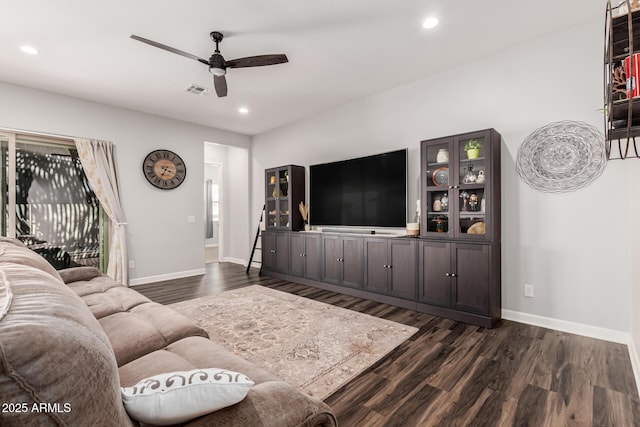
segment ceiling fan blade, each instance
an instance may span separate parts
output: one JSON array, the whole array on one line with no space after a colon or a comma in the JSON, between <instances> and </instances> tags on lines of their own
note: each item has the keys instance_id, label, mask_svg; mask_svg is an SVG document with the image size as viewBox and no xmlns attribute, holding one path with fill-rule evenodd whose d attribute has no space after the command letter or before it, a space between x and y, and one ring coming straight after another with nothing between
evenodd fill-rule
<instances>
[{"instance_id":1,"label":"ceiling fan blade","mask_svg":"<svg viewBox=\"0 0 640 427\"><path fill-rule=\"evenodd\" d=\"M135 35L131 35L130 38L170 52L195 60L209 66L209 61L205 59L196 56L180 50L157 42Z\"/></svg>"},{"instance_id":2,"label":"ceiling fan blade","mask_svg":"<svg viewBox=\"0 0 640 427\"><path fill-rule=\"evenodd\" d=\"M214 74L214 86L218 97L226 97L227 95L227 85L226 78L224 75L220 76L215 76Z\"/></svg>"},{"instance_id":3,"label":"ceiling fan blade","mask_svg":"<svg viewBox=\"0 0 640 427\"><path fill-rule=\"evenodd\" d=\"M287 63L288 59L286 55L282 54L274 54L270 55L263 55L241 58L226 61L226 68L237 68L252 67L272 65L283 63Z\"/></svg>"}]
</instances>

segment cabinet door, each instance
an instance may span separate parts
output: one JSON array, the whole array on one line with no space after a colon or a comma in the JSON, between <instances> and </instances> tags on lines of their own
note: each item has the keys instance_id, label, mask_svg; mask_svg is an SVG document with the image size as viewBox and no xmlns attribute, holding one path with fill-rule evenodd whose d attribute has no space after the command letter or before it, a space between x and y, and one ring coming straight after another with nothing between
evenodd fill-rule
<instances>
[{"instance_id":1,"label":"cabinet door","mask_svg":"<svg viewBox=\"0 0 640 427\"><path fill-rule=\"evenodd\" d=\"M447 307L451 307L451 244L447 242L419 242L419 271L420 301L435 305Z\"/></svg>"},{"instance_id":2,"label":"cabinet door","mask_svg":"<svg viewBox=\"0 0 640 427\"><path fill-rule=\"evenodd\" d=\"M305 239L303 235L297 234L292 234L290 238L290 267L289 274L301 277L303 277L305 272Z\"/></svg>"},{"instance_id":3,"label":"cabinet door","mask_svg":"<svg viewBox=\"0 0 640 427\"><path fill-rule=\"evenodd\" d=\"M457 196L458 205L456 211L457 222L452 224L455 238L483 240L486 229L486 207L485 190L486 178L492 175L488 168L489 153L491 152L491 138L487 132L474 133L461 135L455 138L456 159L458 163L457 168L456 182L458 183ZM482 175L482 182L478 182L480 172ZM485 198L485 207L483 210L482 203Z\"/></svg>"},{"instance_id":4,"label":"cabinet door","mask_svg":"<svg viewBox=\"0 0 640 427\"><path fill-rule=\"evenodd\" d=\"M362 238L358 237L341 237L342 245L342 284L346 286L355 287L361 287L362 283L363 258L362 243Z\"/></svg>"},{"instance_id":5,"label":"cabinet door","mask_svg":"<svg viewBox=\"0 0 640 427\"><path fill-rule=\"evenodd\" d=\"M421 227L421 236L437 238L451 238L453 234L450 215L454 211L453 206L454 200L452 195L453 181L456 175L455 170L456 166L454 148L451 136L422 142L421 147L422 188Z\"/></svg>"},{"instance_id":6,"label":"cabinet door","mask_svg":"<svg viewBox=\"0 0 640 427\"><path fill-rule=\"evenodd\" d=\"M414 241L398 240L390 239L388 243L389 245L388 254L390 278L389 285L390 293L395 296L408 299L415 300L416 296L416 245Z\"/></svg>"},{"instance_id":7,"label":"cabinet door","mask_svg":"<svg viewBox=\"0 0 640 427\"><path fill-rule=\"evenodd\" d=\"M276 251L275 255L276 261L276 271L284 273L288 273L289 265L289 233L280 233L276 233Z\"/></svg>"},{"instance_id":8,"label":"cabinet door","mask_svg":"<svg viewBox=\"0 0 640 427\"><path fill-rule=\"evenodd\" d=\"M457 244L454 247L454 257L456 268L456 276L453 281L453 306L458 309L481 314L489 314L489 245Z\"/></svg>"},{"instance_id":9,"label":"cabinet door","mask_svg":"<svg viewBox=\"0 0 640 427\"><path fill-rule=\"evenodd\" d=\"M322 261L322 277L325 282L337 284L341 281L341 272L342 266L341 261L341 252L340 241L337 236L322 236L322 254L323 252Z\"/></svg>"},{"instance_id":10,"label":"cabinet door","mask_svg":"<svg viewBox=\"0 0 640 427\"><path fill-rule=\"evenodd\" d=\"M388 293L388 239L364 238L364 289L380 293Z\"/></svg>"},{"instance_id":11,"label":"cabinet door","mask_svg":"<svg viewBox=\"0 0 640 427\"><path fill-rule=\"evenodd\" d=\"M278 213L277 190L278 186L277 181L277 169L267 169L265 172L265 216L266 214L265 223L267 229L277 229L278 225Z\"/></svg>"},{"instance_id":12,"label":"cabinet door","mask_svg":"<svg viewBox=\"0 0 640 427\"><path fill-rule=\"evenodd\" d=\"M320 274L321 268L320 264L321 254L320 235L304 236L305 244L305 255L304 259L305 265L305 277L315 280L320 280Z\"/></svg>"},{"instance_id":13,"label":"cabinet door","mask_svg":"<svg viewBox=\"0 0 640 427\"><path fill-rule=\"evenodd\" d=\"M275 270L276 266L276 248L275 233L269 232L262 232L262 268L269 270Z\"/></svg>"}]
</instances>

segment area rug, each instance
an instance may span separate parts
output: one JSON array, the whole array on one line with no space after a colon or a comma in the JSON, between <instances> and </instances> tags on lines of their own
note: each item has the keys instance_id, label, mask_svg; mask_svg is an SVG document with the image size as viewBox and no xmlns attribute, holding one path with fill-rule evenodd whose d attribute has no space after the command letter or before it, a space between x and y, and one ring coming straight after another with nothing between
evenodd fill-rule
<instances>
[{"instance_id":1,"label":"area rug","mask_svg":"<svg viewBox=\"0 0 640 427\"><path fill-rule=\"evenodd\" d=\"M415 328L257 285L253 285L219 294L172 304L171 307L191 319L208 332L213 341L224 346L235 354L252 362L282 379L307 394L323 400L343 385L380 359L416 332Z\"/></svg>"}]
</instances>

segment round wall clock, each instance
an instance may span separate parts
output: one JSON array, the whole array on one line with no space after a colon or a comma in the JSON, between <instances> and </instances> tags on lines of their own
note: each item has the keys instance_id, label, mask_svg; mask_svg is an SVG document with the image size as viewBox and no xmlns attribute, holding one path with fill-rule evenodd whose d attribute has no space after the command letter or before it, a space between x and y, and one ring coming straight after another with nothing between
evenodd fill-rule
<instances>
[{"instance_id":1,"label":"round wall clock","mask_svg":"<svg viewBox=\"0 0 640 427\"><path fill-rule=\"evenodd\" d=\"M182 184L186 176L186 166L183 160L176 154L171 151L163 149L151 151L145 158L142 166L144 175L149 182L154 186L160 189L166 190L173 189Z\"/></svg>"}]
</instances>

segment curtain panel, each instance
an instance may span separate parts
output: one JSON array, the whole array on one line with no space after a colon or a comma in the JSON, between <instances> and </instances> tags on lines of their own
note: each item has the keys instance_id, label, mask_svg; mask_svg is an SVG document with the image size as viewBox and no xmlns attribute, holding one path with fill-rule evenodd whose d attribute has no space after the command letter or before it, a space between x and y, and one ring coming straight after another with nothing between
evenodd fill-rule
<instances>
[{"instance_id":1,"label":"curtain panel","mask_svg":"<svg viewBox=\"0 0 640 427\"><path fill-rule=\"evenodd\" d=\"M82 138L76 138L75 142L79 157L92 190L94 191L110 221L110 244L107 274L116 281L128 286L128 263L126 233L126 223L119 193L114 152L114 146L111 142Z\"/></svg>"}]
</instances>

